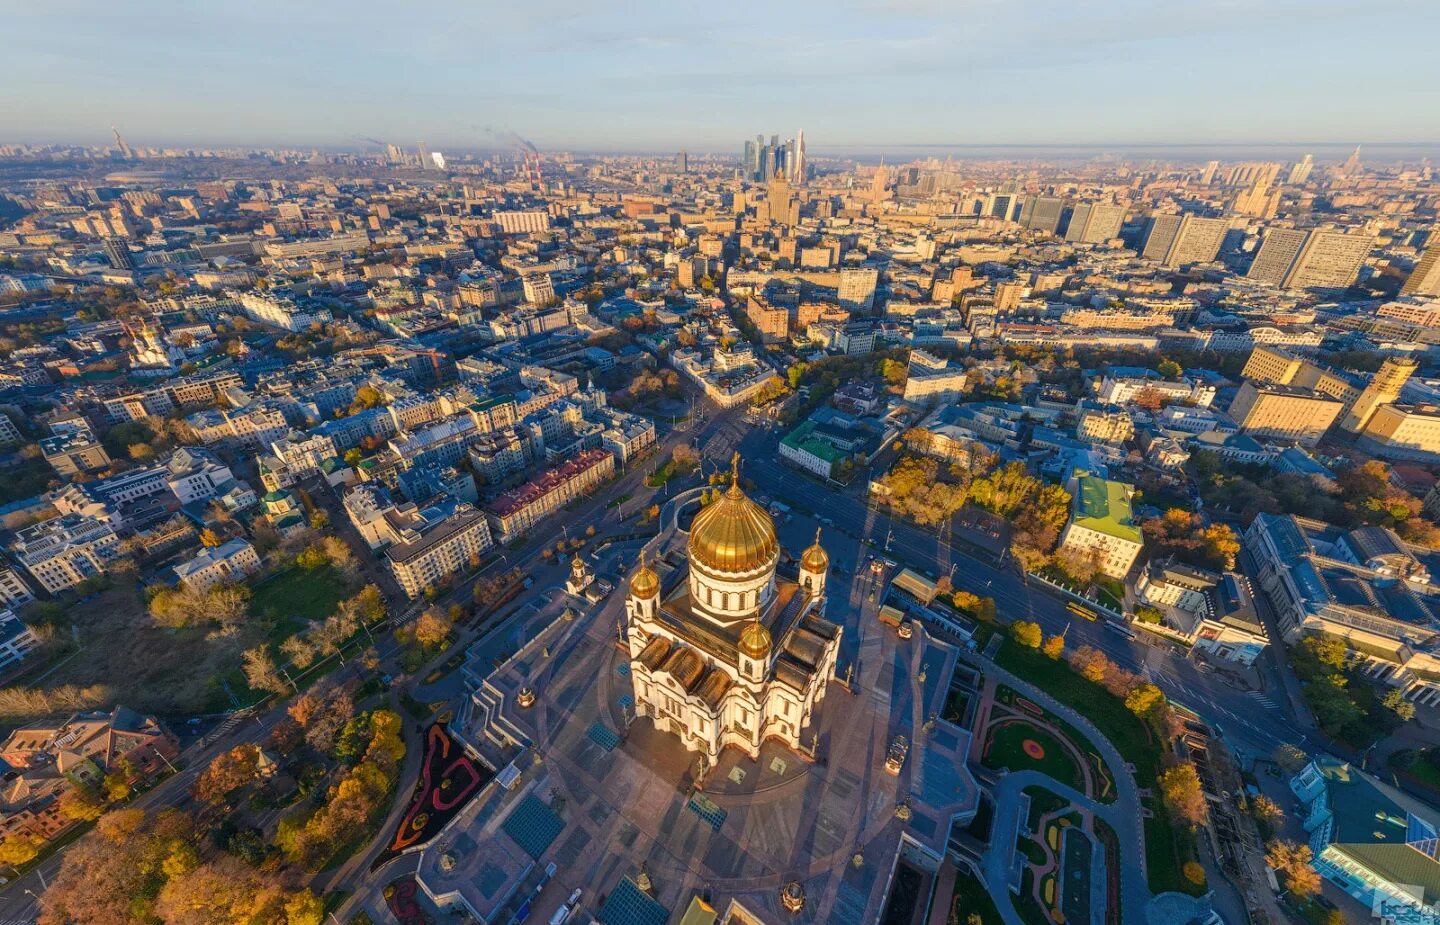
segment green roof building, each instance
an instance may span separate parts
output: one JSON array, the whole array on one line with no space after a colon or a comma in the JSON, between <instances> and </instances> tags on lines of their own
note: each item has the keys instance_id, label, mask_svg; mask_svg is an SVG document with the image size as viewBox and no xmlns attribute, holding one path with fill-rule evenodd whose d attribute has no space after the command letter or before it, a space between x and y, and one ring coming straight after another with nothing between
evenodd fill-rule
<instances>
[{"instance_id":1,"label":"green roof building","mask_svg":"<svg viewBox=\"0 0 1440 925\"><path fill-rule=\"evenodd\" d=\"M1100 571L1119 580L1126 577L1143 547L1143 537L1134 519L1131 503L1135 487L1126 483L1114 481L1080 470L1075 470L1067 482L1067 488L1072 496L1071 518L1061 538L1060 548L1072 554L1093 558Z\"/></svg>"},{"instance_id":2,"label":"green roof building","mask_svg":"<svg viewBox=\"0 0 1440 925\"><path fill-rule=\"evenodd\" d=\"M1291 780L1290 788L1306 806L1305 827L1314 859L1313 866L1321 875L1364 905L1379 921L1433 925L1440 921L1440 819L1440 811L1335 758L1316 758Z\"/></svg>"}]
</instances>

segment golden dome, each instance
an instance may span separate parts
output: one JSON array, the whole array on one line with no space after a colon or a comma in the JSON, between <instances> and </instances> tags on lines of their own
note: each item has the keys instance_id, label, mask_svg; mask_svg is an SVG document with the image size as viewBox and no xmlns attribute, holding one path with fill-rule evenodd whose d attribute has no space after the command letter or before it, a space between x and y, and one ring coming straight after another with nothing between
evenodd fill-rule
<instances>
[{"instance_id":1,"label":"golden dome","mask_svg":"<svg viewBox=\"0 0 1440 925\"><path fill-rule=\"evenodd\" d=\"M771 633L756 619L748 624L742 632L738 644L739 652L753 659L763 659L768 656L772 645Z\"/></svg>"},{"instance_id":2,"label":"golden dome","mask_svg":"<svg viewBox=\"0 0 1440 925\"><path fill-rule=\"evenodd\" d=\"M823 572L828 568L829 562L828 555L820 542L820 528L817 526L815 541L802 555L801 563L803 568L815 572Z\"/></svg>"},{"instance_id":3,"label":"golden dome","mask_svg":"<svg viewBox=\"0 0 1440 925\"><path fill-rule=\"evenodd\" d=\"M733 459L731 485L723 495L697 514L692 525L688 546L688 554L691 561L712 570L727 573L751 572L771 563L778 553L779 547L772 518L762 506L747 497L738 485L738 452Z\"/></svg>"},{"instance_id":4,"label":"golden dome","mask_svg":"<svg viewBox=\"0 0 1440 925\"><path fill-rule=\"evenodd\" d=\"M633 595L640 598L649 598L658 595L660 588L659 575L646 564L644 552L642 551L639 565L630 578L630 590Z\"/></svg>"}]
</instances>

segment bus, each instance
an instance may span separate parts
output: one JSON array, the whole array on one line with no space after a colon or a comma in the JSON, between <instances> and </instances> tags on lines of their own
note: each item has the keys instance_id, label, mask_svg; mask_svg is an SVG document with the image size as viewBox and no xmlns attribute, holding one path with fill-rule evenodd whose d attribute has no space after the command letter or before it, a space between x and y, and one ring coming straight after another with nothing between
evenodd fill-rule
<instances>
[{"instance_id":1,"label":"bus","mask_svg":"<svg viewBox=\"0 0 1440 925\"><path fill-rule=\"evenodd\" d=\"M1081 618L1091 622L1097 621L1098 615L1091 609L1072 601L1067 603L1066 608L1070 613Z\"/></svg>"}]
</instances>

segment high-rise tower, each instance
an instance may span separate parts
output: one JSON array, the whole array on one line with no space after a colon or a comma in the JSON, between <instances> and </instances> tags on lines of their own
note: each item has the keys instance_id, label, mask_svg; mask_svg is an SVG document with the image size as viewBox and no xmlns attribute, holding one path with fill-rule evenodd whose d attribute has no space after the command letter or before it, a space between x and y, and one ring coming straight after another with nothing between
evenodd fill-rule
<instances>
[{"instance_id":1,"label":"high-rise tower","mask_svg":"<svg viewBox=\"0 0 1440 925\"><path fill-rule=\"evenodd\" d=\"M1407 357L1386 359L1341 421L1341 428L1349 432L1358 433L1364 429L1380 406L1394 403L1399 397L1404 385L1418 367L1417 361Z\"/></svg>"}]
</instances>

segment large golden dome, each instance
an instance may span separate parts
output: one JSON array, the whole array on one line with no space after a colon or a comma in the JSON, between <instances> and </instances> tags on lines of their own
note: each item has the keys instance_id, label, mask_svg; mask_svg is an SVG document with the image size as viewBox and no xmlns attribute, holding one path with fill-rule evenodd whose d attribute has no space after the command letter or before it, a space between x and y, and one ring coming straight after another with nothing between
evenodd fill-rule
<instances>
[{"instance_id":1,"label":"large golden dome","mask_svg":"<svg viewBox=\"0 0 1440 925\"><path fill-rule=\"evenodd\" d=\"M692 525L688 546L688 555L691 561L713 571L728 573L741 573L754 571L772 562L778 553L779 547L772 518L762 506L747 497L738 485L738 452L734 458L731 485L723 495L697 514Z\"/></svg>"}]
</instances>

